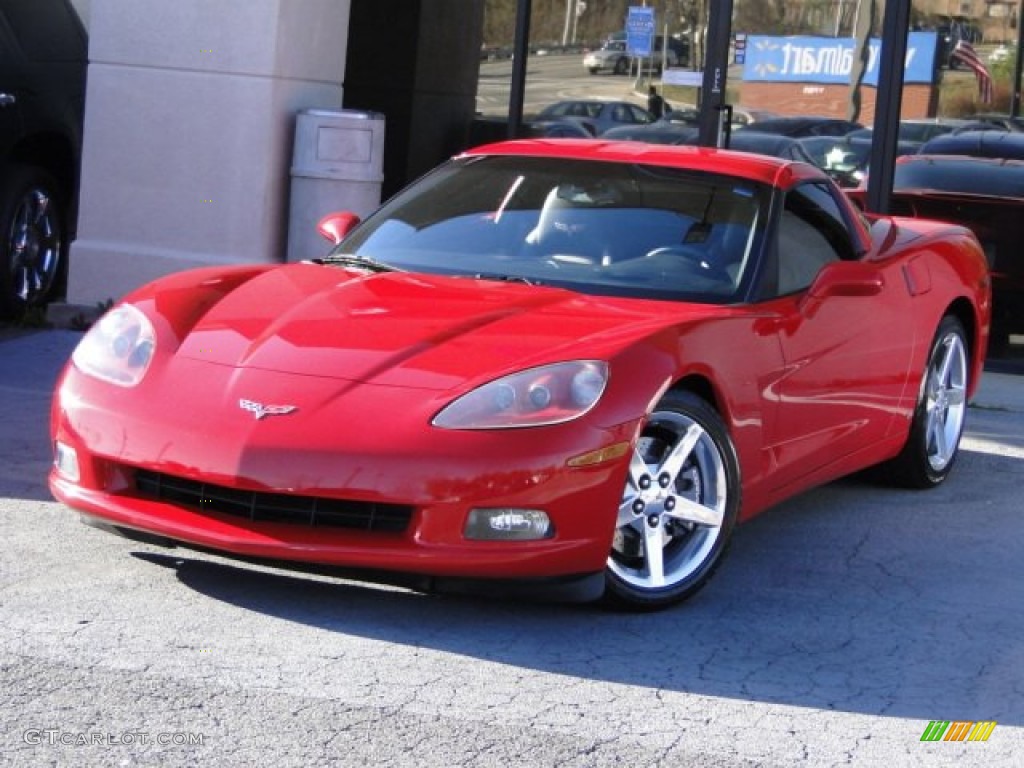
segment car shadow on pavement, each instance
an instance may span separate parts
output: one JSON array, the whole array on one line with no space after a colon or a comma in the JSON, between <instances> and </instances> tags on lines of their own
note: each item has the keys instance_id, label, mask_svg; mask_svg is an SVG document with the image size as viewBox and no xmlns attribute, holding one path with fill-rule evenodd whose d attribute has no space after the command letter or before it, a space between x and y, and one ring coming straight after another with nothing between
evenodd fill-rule
<instances>
[{"instance_id":1,"label":"car shadow on pavement","mask_svg":"<svg viewBox=\"0 0 1024 768\"><path fill-rule=\"evenodd\" d=\"M896 490L859 479L846 480L812 491L740 527L724 565L705 590L683 605L654 614L611 612L600 607L433 595L273 570L182 550L135 552L136 557L174 570L180 583L214 600L333 633L417 647L573 677L703 695L887 716L933 719L945 711L962 718L1024 725L1019 665L1024 647L1024 558L1019 557L1019 542L1024 541L1024 520L1015 507L995 501L1024 482L1024 463L1018 458L965 449L957 472L941 487L926 493Z\"/></svg>"}]
</instances>

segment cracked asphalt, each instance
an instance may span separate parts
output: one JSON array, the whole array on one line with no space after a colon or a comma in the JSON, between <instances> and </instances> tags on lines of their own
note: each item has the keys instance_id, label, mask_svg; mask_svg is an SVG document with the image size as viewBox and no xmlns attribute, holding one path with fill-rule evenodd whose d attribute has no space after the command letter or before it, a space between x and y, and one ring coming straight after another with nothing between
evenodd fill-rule
<instances>
[{"instance_id":1,"label":"cracked asphalt","mask_svg":"<svg viewBox=\"0 0 1024 768\"><path fill-rule=\"evenodd\" d=\"M987 374L970 414L960 461L948 483L930 493L899 491L856 477L810 492L740 527L720 572L697 598L675 609L651 615L620 614L589 607L422 595L398 589L239 564L210 555L140 545L89 528L50 497L44 483L49 461L46 417L53 380L79 336L67 330L0 337L0 766L553 766L572 768L615 766L1019 766L1024 752L1024 555L1024 378L1002 373ZM988 742L920 742L929 720L997 720Z\"/></svg>"}]
</instances>

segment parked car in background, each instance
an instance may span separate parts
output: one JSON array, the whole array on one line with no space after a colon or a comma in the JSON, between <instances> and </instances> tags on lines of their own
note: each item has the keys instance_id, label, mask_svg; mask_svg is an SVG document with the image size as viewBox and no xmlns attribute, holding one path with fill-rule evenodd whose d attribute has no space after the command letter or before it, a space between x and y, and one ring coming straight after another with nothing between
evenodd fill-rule
<instances>
[{"instance_id":1,"label":"parked car in background","mask_svg":"<svg viewBox=\"0 0 1024 768\"><path fill-rule=\"evenodd\" d=\"M797 138L812 136L841 136L863 127L860 123L838 118L811 116L781 116L753 121L741 129L746 130L771 133Z\"/></svg>"},{"instance_id":2,"label":"parked car in background","mask_svg":"<svg viewBox=\"0 0 1024 768\"><path fill-rule=\"evenodd\" d=\"M1018 116L1005 115L996 113L979 113L969 116L969 120L991 125L1004 130L1018 132L1024 132L1024 117Z\"/></svg>"},{"instance_id":3,"label":"parked car in background","mask_svg":"<svg viewBox=\"0 0 1024 768\"><path fill-rule=\"evenodd\" d=\"M630 71L635 59L627 49L627 41L623 38L610 38L605 41L599 49L585 53L582 65L593 75L608 71L614 74L626 74ZM644 66L659 72L665 67L680 67L689 65L689 41L675 38L665 38L659 35L654 38L652 46L653 55L645 58Z\"/></svg>"},{"instance_id":4,"label":"parked car in background","mask_svg":"<svg viewBox=\"0 0 1024 768\"><path fill-rule=\"evenodd\" d=\"M776 157L789 160L802 162L816 166L814 159L806 150L800 141L791 137L768 133L736 130L729 136L726 148L734 150ZM686 143L697 143L695 141Z\"/></svg>"},{"instance_id":5,"label":"parked car in background","mask_svg":"<svg viewBox=\"0 0 1024 768\"><path fill-rule=\"evenodd\" d=\"M628 73L631 65L631 57L627 52L625 40L614 40L606 42L600 49L587 52L583 59L583 65L593 76L605 71L623 75Z\"/></svg>"},{"instance_id":6,"label":"parked car in background","mask_svg":"<svg viewBox=\"0 0 1024 768\"><path fill-rule=\"evenodd\" d=\"M816 165L813 158L804 148L799 140L776 134L747 131L736 131L730 135L723 147L731 150L769 156ZM699 141L699 130L693 125L666 125L661 120L648 126L614 129L604 134L602 138L619 139L678 145L697 146Z\"/></svg>"},{"instance_id":7,"label":"parked car in background","mask_svg":"<svg viewBox=\"0 0 1024 768\"><path fill-rule=\"evenodd\" d=\"M966 156L917 154L898 158L894 170L894 180L890 206L892 214L955 222L970 228L982 244L992 275L993 306L992 319L992 344L997 349L1006 344L1010 333L1024 333L1024 218L1024 160ZM863 207L867 191L862 187L847 193L853 200Z\"/></svg>"},{"instance_id":8,"label":"parked car in background","mask_svg":"<svg viewBox=\"0 0 1024 768\"><path fill-rule=\"evenodd\" d=\"M328 216L320 226L338 245L323 259L298 263L219 266L173 274L130 293L86 333L59 379L53 408L51 492L95 525L147 539L302 567L339 567L429 590L477 588L609 601L634 609L655 610L688 598L708 582L723 558L736 525L811 487L881 463L899 483L922 490L942 484L955 466L969 399L978 387L989 324L989 273L976 238L962 227L910 219L865 221L827 176L812 165L730 151L584 140L533 140L492 145L461 155L404 189L362 222L351 212Z\"/></svg>"},{"instance_id":9,"label":"parked car in background","mask_svg":"<svg viewBox=\"0 0 1024 768\"><path fill-rule=\"evenodd\" d=\"M696 126L699 122L699 109L695 107L676 107L668 110L658 122L664 122L679 125L691 125Z\"/></svg>"},{"instance_id":10,"label":"parked car in background","mask_svg":"<svg viewBox=\"0 0 1024 768\"><path fill-rule=\"evenodd\" d=\"M570 118L558 118L544 119L523 120L518 138L592 138L593 134L578 121ZM509 139L509 119L490 116L478 116L470 125L467 137L467 146L471 147Z\"/></svg>"},{"instance_id":11,"label":"parked car in background","mask_svg":"<svg viewBox=\"0 0 1024 768\"><path fill-rule=\"evenodd\" d=\"M651 143L674 144L696 144L696 131L699 121L699 109L695 107L678 107L672 109L661 118L649 124L621 126L609 129L602 134L602 138L646 141ZM762 119L776 118L776 114L761 110L748 110L744 108L733 108L731 128L733 137L739 135L738 129ZM763 148L773 145L777 149L781 143L773 143L771 139L760 139L751 132L739 142L748 146L758 145ZM792 150L800 156L792 159L806 159L807 155L801 150ZM773 134L761 134L761 136L777 136ZM767 154L776 154L770 150Z\"/></svg>"},{"instance_id":12,"label":"parked car in background","mask_svg":"<svg viewBox=\"0 0 1024 768\"><path fill-rule=\"evenodd\" d=\"M0 0L0 318L15 318L29 307L42 305L64 289L69 244L75 233L87 59L87 36L79 18L67 0Z\"/></svg>"},{"instance_id":13,"label":"parked car in background","mask_svg":"<svg viewBox=\"0 0 1024 768\"><path fill-rule=\"evenodd\" d=\"M777 113L768 110L753 108L749 108L738 105L731 105L731 124L733 129L741 128L755 122L773 119L780 117Z\"/></svg>"},{"instance_id":14,"label":"parked car in background","mask_svg":"<svg viewBox=\"0 0 1024 768\"><path fill-rule=\"evenodd\" d=\"M536 120L524 122L521 138L592 138L591 132L579 122L569 119L561 120Z\"/></svg>"},{"instance_id":15,"label":"parked car in background","mask_svg":"<svg viewBox=\"0 0 1024 768\"><path fill-rule=\"evenodd\" d=\"M635 141L655 144L696 146L699 141L696 110L679 110L671 112L660 120L644 125L626 126L610 129L602 134L602 138L610 140ZM817 165L816 161L804 147L802 141L777 134L738 130L730 132L724 148L745 152L770 156Z\"/></svg>"},{"instance_id":16,"label":"parked car in background","mask_svg":"<svg viewBox=\"0 0 1024 768\"><path fill-rule=\"evenodd\" d=\"M646 124L619 126L608 130L602 134L602 138L617 141L636 141L655 144L671 145L685 143L689 137L696 135L697 129L694 123L682 121L672 121L663 119Z\"/></svg>"},{"instance_id":17,"label":"parked car in background","mask_svg":"<svg viewBox=\"0 0 1024 768\"><path fill-rule=\"evenodd\" d=\"M938 155L962 155L980 157L1024 159L1024 133L994 129L988 130L967 130L935 137L924 144L919 150L921 154Z\"/></svg>"},{"instance_id":18,"label":"parked car in background","mask_svg":"<svg viewBox=\"0 0 1024 768\"><path fill-rule=\"evenodd\" d=\"M866 178L873 145L871 131L866 128L840 137L826 136L814 136L797 139L818 166L822 168L842 187L856 187ZM916 153L921 146L919 142L898 140L896 150L897 155Z\"/></svg>"},{"instance_id":19,"label":"parked car in background","mask_svg":"<svg viewBox=\"0 0 1024 768\"><path fill-rule=\"evenodd\" d=\"M605 101L592 99L559 101L542 109L537 118L545 120L558 119L570 119L582 125L594 136L600 135L610 128L626 125L634 126L654 122L654 117L644 108L627 101Z\"/></svg>"},{"instance_id":20,"label":"parked car in background","mask_svg":"<svg viewBox=\"0 0 1024 768\"><path fill-rule=\"evenodd\" d=\"M975 119L937 118L933 119L905 119L900 121L898 127L898 140L906 145L915 144L919 147L936 136L962 131L976 129L985 129L985 123ZM858 140L872 141L873 130L871 126L857 129L845 134L846 138Z\"/></svg>"}]
</instances>

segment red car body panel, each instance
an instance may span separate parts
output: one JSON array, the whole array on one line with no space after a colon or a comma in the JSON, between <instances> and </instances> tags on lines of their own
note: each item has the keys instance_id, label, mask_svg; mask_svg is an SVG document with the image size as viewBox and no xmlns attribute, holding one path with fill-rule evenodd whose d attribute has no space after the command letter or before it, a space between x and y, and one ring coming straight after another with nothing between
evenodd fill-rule
<instances>
[{"instance_id":1,"label":"red car body panel","mask_svg":"<svg viewBox=\"0 0 1024 768\"><path fill-rule=\"evenodd\" d=\"M972 333L971 388L977 384L988 333L988 278L976 243L967 231L922 221L879 219L853 236L871 250L862 260L827 267L808 291L757 304L721 306L581 294L553 287L398 272L373 274L310 263L200 270L169 276L125 297L154 323L158 351L145 378L134 388L111 387L69 364L61 377L52 410L52 436L78 453L82 477L74 483L55 469L49 479L55 497L104 522L231 554L443 576L497 579L564 576L600 572L606 563L629 460L628 452L576 466L577 458L635 441L652 406L671 387L690 384L713 401L734 440L742 474L743 520L795 493L891 457L903 447L937 323L953 309ZM453 430L430 427L432 418L456 397L488 381L526 368L573 359L607 360L610 371L606 392L593 409L569 423L510 430ZM365 531L258 522L148 498L137 491L132 476L141 469L231 489L407 506L412 516L404 532ZM785 186L815 170L735 153L596 142L521 142L480 149L474 153L576 156L619 162L685 163ZM554 538L523 542L467 541L461 532L472 507L544 508L555 524ZM294 407L291 414L258 419L238 405L244 399Z\"/></svg>"},{"instance_id":2,"label":"red car body panel","mask_svg":"<svg viewBox=\"0 0 1024 768\"><path fill-rule=\"evenodd\" d=\"M1024 293L1024 259L1020 258L1020 241L1024 231L1024 191L1020 186L1024 162L1010 158L939 155L908 155L897 158L897 167L937 163L939 170L967 162L936 187L907 185L894 188L890 197L892 210L903 216L951 222L970 228L984 247L991 269L993 304L992 329L1000 334L1024 332L1024 306L1020 300ZM864 185L844 191L861 209L866 206L867 192ZM969 176L972 191L957 191L957 184ZM1012 195L1008 189L1007 179L1016 181ZM1005 172L1007 181L999 178Z\"/></svg>"}]
</instances>

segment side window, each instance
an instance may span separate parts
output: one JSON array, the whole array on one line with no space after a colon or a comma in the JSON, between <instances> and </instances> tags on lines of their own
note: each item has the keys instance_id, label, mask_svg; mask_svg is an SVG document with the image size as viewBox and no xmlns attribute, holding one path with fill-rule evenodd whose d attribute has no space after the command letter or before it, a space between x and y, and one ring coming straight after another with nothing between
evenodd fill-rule
<instances>
[{"instance_id":1,"label":"side window","mask_svg":"<svg viewBox=\"0 0 1024 768\"><path fill-rule=\"evenodd\" d=\"M854 253L847 227L840 209L827 186L808 182L786 193L784 209L780 216L776 249L778 268L777 293L783 295L806 289L823 266L834 261L854 258Z\"/></svg>"},{"instance_id":2,"label":"side window","mask_svg":"<svg viewBox=\"0 0 1024 768\"><path fill-rule=\"evenodd\" d=\"M630 106L631 122L638 123L644 123L649 122L649 118L645 112Z\"/></svg>"}]
</instances>

